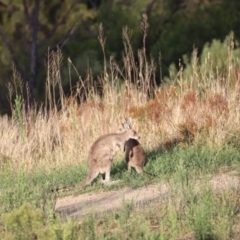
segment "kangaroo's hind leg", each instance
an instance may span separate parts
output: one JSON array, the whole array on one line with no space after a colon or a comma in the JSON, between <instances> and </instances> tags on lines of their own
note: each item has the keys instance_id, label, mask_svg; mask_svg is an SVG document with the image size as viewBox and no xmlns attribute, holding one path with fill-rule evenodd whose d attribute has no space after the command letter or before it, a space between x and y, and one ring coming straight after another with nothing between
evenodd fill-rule
<instances>
[{"instance_id":1,"label":"kangaroo's hind leg","mask_svg":"<svg viewBox=\"0 0 240 240\"><path fill-rule=\"evenodd\" d=\"M110 180L110 171L109 173L107 172L105 176L105 180L102 180L102 183L106 185L111 185L116 184L120 182L122 182L122 180Z\"/></svg>"},{"instance_id":2,"label":"kangaroo's hind leg","mask_svg":"<svg viewBox=\"0 0 240 240\"><path fill-rule=\"evenodd\" d=\"M121 180L117 180L111 181L110 176L111 165L110 167L106 169L105 174L105 179L103 180L102 181L103 184L107 185L111 185L116 184L120 182L121 182Z\"/></svg>"},{"instance_id":3,"label":"kangaroo's hind leg","mask_svg":"<svg viewBox=\"0 0 240 240\"><path fill-rule=\"evenodd\" d=\"M83 186L90 185L93 180L99 175L99 171L95 170L90 170L86 179L84 180L83 180L82 184Z\"/></svg>"},{"instance_id":4,"label":"kangaroo's hind leg","mask_svg":"<svg viewBox=\"0 0 240 240\"><path fill-rule=\"evenodd\" d=\"M111 180L110 179L110 168L108 168L105 172L105 179L103 180L102 178L102 183L105 184L109 184Z\"/></svg>"},{"instance_id":5,"label":"kangaroo's hind leg","mask_svg":"<svg viewBox=\"0 0 240 240\"><path fill-rule=\"evenodd\" d=\"M137 172L137 173L142 174L143 174L144 170L143 172L143 168L137 165L135 166L134 167Z\"/></svg>"}]
</instances>

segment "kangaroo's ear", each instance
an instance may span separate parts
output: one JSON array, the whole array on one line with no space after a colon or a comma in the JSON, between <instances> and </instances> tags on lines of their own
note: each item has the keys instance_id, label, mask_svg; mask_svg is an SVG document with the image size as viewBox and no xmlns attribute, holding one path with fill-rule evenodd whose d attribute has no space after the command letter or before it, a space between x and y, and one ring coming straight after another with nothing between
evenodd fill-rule
<instances>
[{"instance_id":1,"label":"kangaroo's ear","mask_svg":"<svg viewBox=\"0 0 240 240\"><path fill-rule=\"evenodd\" d=\"M127 117L129 118L125 118L125 120L124 124L128 125L131 130L132 126L131 128L132 118L131 117Z\"/></svg>"},{"instance_id":2,"label":"kangaroo's ear","mask_svg":"<svg viewBox=\"0 0 240 240\"><path fill-rule=\"evenodd\" d=\"M122 123L122 125L123 129L130 130L128 129L132 129L131 128L127 122L126 122Z\"/></svg>"},{"instance_id":3,"label":"kangaroo's ear","mask_svg":"<svg viewBox=\"0 0 240 240\"><path fill-rule=\"evenodd\" d=\"M126 121L130 126L132 122L132 118L130 117L126 118L125 119Z\"/></svg>"}]
</instances>

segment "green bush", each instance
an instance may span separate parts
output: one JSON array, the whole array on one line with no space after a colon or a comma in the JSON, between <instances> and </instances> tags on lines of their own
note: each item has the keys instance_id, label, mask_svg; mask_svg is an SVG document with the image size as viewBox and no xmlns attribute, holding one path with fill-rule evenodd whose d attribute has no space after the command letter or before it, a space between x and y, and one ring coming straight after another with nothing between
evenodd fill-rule
<instances>
[{"instance_id":1,"label":"green bush","mask_svg":"<svg viewBox=\"0 0 240 240\"><path fill-rule=\"evenodd\" d=\"M230 32L226 37L223 42L218 39L214 39L210 42L207 42L204 46L199 58L197 50L193 51L190 57L186 54L182 56L183 61L182 64L184 66L181 77L183 79L191 79L191 81L197 83L199 88L200 83L205 84L202 86L206 88L211 81L219 77L227 77L227 79L232 80L234 77L235 71L240 65L240 52L239 43L234 40L234 33ZM178 68L175 64L171 64L169 68L169 77L164 78L166 82L168 82L175 79L178 73Z\"/></svg>"},{"instance_id":2,"label":"green bush","mask_svg":"<svg viewBox=\"0 0 240 240\"><path fill-rule=\"evenodd\" d=\"M32 239L36 238L39 234L39 228L40 230L43 226L43 222L44 218L42 211L39 209L33 209L30 205L26 204L23 205L23 206L18 209L14 210L11 212L3 215L3 219L7 235L6 239L10 237L12 239Z\"/></svg>"},{"instance_id":3,"label":"green bush","mask_svg":"<svg viewBox=\"0 0 240 240\"><path fill-rule=\"evenodd\" d=\"M45 217L41 209L34 209L30 204L24 204L18 209L16 209L9 213L3 215L2 219L4 224L5 231L0 235L5 237L2 239L27 240L35 239L50 240L48 239L55 240L68 240L75 239L79 233L77 231L77 223L69 222L64 224L60 224L57 220L51 221L46 221Z\"/></svg>"}]
</instances>

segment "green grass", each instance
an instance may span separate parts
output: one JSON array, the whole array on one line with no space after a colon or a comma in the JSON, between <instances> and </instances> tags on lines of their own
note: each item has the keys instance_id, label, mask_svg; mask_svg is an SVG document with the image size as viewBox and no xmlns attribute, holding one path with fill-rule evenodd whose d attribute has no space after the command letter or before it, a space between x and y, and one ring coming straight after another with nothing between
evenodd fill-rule
<instances>
[{"instance_id":1,"label":"green grass","mask_svg":"<svg viewBox=\"0 0 240 240\"><path fill-rule=\"evenodd\" d=\"M1 117L0 124L1 143L0 150L0 239L195 239L199 240L222 239L237 239L240 223L239 218L240 206L239 189L230 189L217 194L208 185L212 176L223 171L240 170L239 146L240 142L239 125L240 120L238 62L234 55L232 40L218 47L226 49L225 64L222 70L214 62L212 49L207 49L207 57L198 58L195 49L186 68L180 68L178 73L172 73L168 83L164 82L159 89L155 84L156 68L153 59L149 59L144 48L134 56L127 32L125 30L123 62L119 64L111 60L109 65L105 62L104 73L95 80L90 72L85 80L79 75L80 83L68 98L62 94L61 69L53 66L62 57L61 53L50 53L47 69L51 76L47 79L46 90L46 105L42 107L36 105L26 112L24 96L19 96L17 86L24 88L21 84L22 80L14 73L14 83L9 85L9 99L13 100L12 110L13 118ZM117 131L124 116L130 116L135 120L133 126L143 137L140 141L147 152L147 161L144 169L153 175L139 175L134 171L128 173L126 163L117 155L112 167L111 178L124 180L119 184L111 186L102 185L98 178L89 186L83 189L79 184L87 176L87 153L94 140L104 134ZM88 216L80 222L71 222L63 223L53 209L56 199L65 195L102 191L127 187L137 188L151 183L167 182L170 189L170 195L160 202L144 208L135 208L133 204L124 202L122 211L114 211L98 217ZM99 32L100 43L104 43L105 37ZM73 184L74 188L61 190L65 187ZM59 105L56 105L56 95L59 95Z\"/></svg>"},{"instance_id":2,"label":"green grass","mask_svg":"<svg viewBox=\"0 0 240 240\"><path fill-rule=\"evenodd\" d=\"M142 175L137 174L134 169L130 174L127 170L127 166L124 160L115 161L112 166L111 177L114 179L119 179L123 180L122 185L132 187L140 187L153 182L158 182L162 180L169 181L169 179L175 179L179 182L187 182L189 175L197 177L201 175L212 174L218 172L219 168L223 166L231 168L239 164L240 160L239 151L233 148L223 149L209 149L206 147L188 146L190 147L176 147L170 150L162 149L158 151L147 154L147 162L144 168L146 172L152 173L153 177L146 174ZM65 186L76 184L76 186L86 177L88 169L86 163L79 165L69 166L65 168L48 170L40 169L27 174L21 168L13 172L6 168L0 173L1 181L0 185L2 213L22 205L25 202L38 202L42 199L47 198L52 194L52 189L60 189ZM83 189L77 189L77 191L94 191L106 187L98 181L100 177L92 183L92 185ZM107 188L115 188L116 186L112 185Z\"/></svg>"},{"instance_id":3,"label":"green grass","mask_svg":"<svg viewBox=\"0 0 240 240\"><path fill-rule=\"evenodd\" d=\"M73 238L59 238L63 239L175 239L189 233L193 234L196 239L231 239L233 226L239 219L238 212L240 208L238 204L239 192L225 192L218 196L206 185L200 192L195 192L193 187L198 179L207 179L224 168L230 170L238 167L240 160L238 148L210 149L206 147L192 146L177 147L167 150L162 148L152 152L147 153L147 162L144 169L155 176L140 175L133 171L128 173L125 161L115 161L112 168L112 178L124 180L121 184L106 187L97 180L90 186L82 189L79 184L87 173L87 164L77 165L59 169L39 169L34 172L27 173L21 168L13 171L5 167L0 175L1 180L0 193L1 216L7 216L13 220L6 220L6 217L1 218L0 230L7 236L16 234L16 239L25 239L18 234L23 226L18 226L17 231L14 227L15 222L19 222L16 211L23 211L20 207L27 203L33 207L26 210L30 212L37 208L43 214L41 227L43 232L51 226L58 226L63 235L65 228L53 211L55 200L59 196L104 190L116 189L126 186L136 188L152 183L163 181L170 183L172 195L161 204L157 203L143 209L135 208L127 203L123 206L123 210L106 214L96 219L89 216L84 219L80 228L71 223L70 231L75 231ZM58 189L76 183L76 187L69 192L52 192L53 189ZM41 231L35 232L33 228L33 236L37 235L40 240ZM35 219L30 213L29 221L41 221Z\"/></svg>"}]
</instances>

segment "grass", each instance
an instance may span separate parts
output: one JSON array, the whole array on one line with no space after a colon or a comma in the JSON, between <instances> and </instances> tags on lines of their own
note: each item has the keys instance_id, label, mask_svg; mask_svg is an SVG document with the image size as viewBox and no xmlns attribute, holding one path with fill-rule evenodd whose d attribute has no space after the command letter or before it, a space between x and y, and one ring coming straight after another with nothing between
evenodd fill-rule
<instances>
[{"instance_id":1,"label":"grass","mask_svg":"<svg viewBox=\"0 0 240 240\"><path fill-rule=\"evenodd\" d=\"M128 173L125 161L118 161L114 162L111 173L113 179L120 179L124 182L116 186L107 187L110 189L114 189L122 186L139 187L147 185L151 183L156 183L160 181L167 181L171 180L177 183L184 183L192 179L196 179L203 175L212 175L218 172L221 167L235 168L239 163L238 151L231 149L219 151L220 150L210 150L206 148L192 147L185 148L177 147L170 151L164 150L161 152L152 153L148 154L148 161L145 166L145 170L155 176L143 175L139 175L133 169L132 173ZM12 211L15 207L19 207L26 202L31 203L37 207L43 207L47 204L52 204L56 196L55 189L61 189L65 186L75 184L74 194L81 193L88 191L97 191L105 188L97 180L90 186L83 190L80 186L80 182L87 176L87 167L85 163L84 169L82 165L73 165L66 168L46 170L44 169L38 169L31 173L25 174L24 169L19 169L14 175L7 170L0 174L1 180L1 213ZM61 195L70 194L67 192L59 194Z\"/></svg>"},{"instance_id":2,"label":"grass","mask_svg":"<svg viewBox=\"0 0 240 240\"><path fill-rule=\"evenodd\" d=\"M13 85L9 85L9 91L13 116L0 116L0 180L0 232L3 239L184 239L234 239L239 233L239 189L229 189L220 193L214 192L208 183L212 176L223 171L239 170L239 146L240 138L239 123L240 117L238 60L234 58L234 47L223 44L228 49L224 69L218 70L218 66L214 65L210 57L201 62L194 53L188 66L184 69L180 64L180 69L175 75L171 74L172 79L158 87L155 82L156 76L154 61L146 56L144 42L136 60L130 44L129 29L125 28L123 34L124 47L123 63L119 65L111 58L108 64L105 57L103 74L95 81L89 73L84 81L80 75L76 89L71 89L71 96L65 97L62 87L60 63L62 58L60 51L49 53L47 68L46 100L43 106L33 106L26 112L24 87L16 72L13 77ZM133 126L142 137L141 143L147 154L147 161L144 169L154 176L139 175L134 171L128 174L123 152L119 150L112 167L111 178L124 180L121 184L105 187L97 180L90 186L82 189L79 184L87 175L87 156L91 145L98 136L112 132L117 132L124 117L133 117ZM53 210L56 199L65 195L116 189L127 186L135 188L158 182L168 182L171 194L161 202L142 208L136 208L132 203L123 203L123 210L107 213L97 218L88 216L79 222L71 221L64 224ZM104 34L101 26L99 38L104 53ZM76 187L68 191L56 191L74 183ZM145 17L143 23L144 39L148 28ZM77 71L69 58L69 66ZM142 63L137 67L136 62Z\"/></svg>"},{"instance_id":3,"label":"grass","mask_svg":"<svg viewBox=\"0 0 240 240\"><path fill-rule=\"evenodd\" d=\"M124 203L122 211L117 211L103 215L98 218L89 216L82 220L81 224L74 225L77 236L81 239L91 238L96 239L175 239L190 233L198 239L231 239L234 224L239 222L239 192L229 190L217 195L211 190L210 185L204 185L211 177L227 166L227 170L237 169L239 162L238 152L234 148L210 150L209 148L196 146L182 147L177 146L170 150L164 149L148 153L148 161L145 167L146 171L153 173L156 177L143 176L133 172L128 174L126 164L122 161L116 161L113 166L112 177L116 179L122 179L124 183L106 188L96 180L91 186L84 189L77 185L87 174L87 167L82 168L77 165L58 170L54 169L47 171L40 169L32 173L24 174L24 169L19 169L18 174L13 177L6 172L1 175L1 215L9 211L8 217L27 203L33 206L32 212L37 207L43 216L41 221L46 223L41 228L50 227L54 224L63 227L53 209L56 198L66 195L110 190L128 186L135 188L162 181L170 183L171 195L161 203L156 203L144 208L136 208L130 203ZM72 184L77 186L73 190L65 192L51 192L55 188L59 188ZM194 190L200 178L204 184L199 192Z\"/></svg>"}]
</instances>

